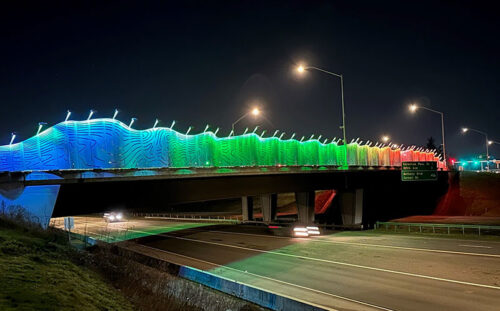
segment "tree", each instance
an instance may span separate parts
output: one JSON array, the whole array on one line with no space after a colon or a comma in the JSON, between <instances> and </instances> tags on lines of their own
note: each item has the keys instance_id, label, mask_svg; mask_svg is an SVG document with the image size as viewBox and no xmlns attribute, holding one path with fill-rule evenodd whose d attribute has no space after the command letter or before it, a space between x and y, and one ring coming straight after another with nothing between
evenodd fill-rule
<instances>
[{"instance_id":1,"label":"tree","mask_svg":"<svg viewBox=\"0 0 500 311\"><path fill-rule=\"evenodd\" d=\"M430 150L436 150L436 152L438 155L442 155L442 145L439 145L439 147L436 147L434 138L432 136L427 139L427 141L426 148Z\"/></svg>"},{"instance_id":2,"label":"tree","mask_svg":"<svg viewBox=\"0 0 500 311\"><path fill-rule=\"evenodd\" d=\"M436 147L434 138L432 136L427 139L427 141L426 148L431 150L436 149L438 148Z\"/></svg>"}]
</instances>

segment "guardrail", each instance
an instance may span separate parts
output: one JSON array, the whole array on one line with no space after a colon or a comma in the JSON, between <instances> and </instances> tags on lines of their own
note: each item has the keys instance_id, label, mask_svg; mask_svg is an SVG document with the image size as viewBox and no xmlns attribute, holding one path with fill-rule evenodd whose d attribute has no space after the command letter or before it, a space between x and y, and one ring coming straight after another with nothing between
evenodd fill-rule
<instances>
[{"instance_id":1,"label":"guardrail","mask_svg":"<svg viewBox=\"0 0 500 311\"><path fill-rule=\"evenodd\" d=\"M153 213L133 213L133 216L142 217L149 219L164 219L168 220L189 221L203 221L214 222L235 223L239 223L242 221L236 216L218 216L210 215L206 216L190 214L175 214Z\"/></svg>"},{"instance_id":2,"label":"guardrail","mask_svg":"<svg viewBox=\"0 0 500 311\"><path fill-rule=\"evenodd\" d=\"M462 233L463 236L466 232L470 233L471 232L479 234L477 235L494 233L500 236L500 226L481 225L467 224L459 224L425 223L416 223L394 222L376 222L375 229L379 229L384 227L386 231L392 230L396 232L400 229L407 228L408 232L417 232L417 228L420 233L433 231L431 233L445 233L449 234L454 233Z\"/></svg>"}]
</instances>

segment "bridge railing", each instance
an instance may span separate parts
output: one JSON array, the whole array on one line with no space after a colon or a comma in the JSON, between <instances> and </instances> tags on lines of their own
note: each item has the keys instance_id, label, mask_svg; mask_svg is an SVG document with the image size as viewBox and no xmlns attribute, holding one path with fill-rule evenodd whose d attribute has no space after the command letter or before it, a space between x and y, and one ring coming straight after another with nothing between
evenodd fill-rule
<instances>
[{"instance_id":1,"label":"bridge railing","mask_svg":"<svg viewBox=\"0 0 500 311\"><path fill-rule=\"evenodd\" d=\"M471 233L481 235L500 235L500 226L469 224L453 224L431 223L417 223L395 222L376 222L375 229L385 229L385 231L404 232L434 233L455 234L460 234L464 235L467 233Z\"/></svg>"}]
</instances>

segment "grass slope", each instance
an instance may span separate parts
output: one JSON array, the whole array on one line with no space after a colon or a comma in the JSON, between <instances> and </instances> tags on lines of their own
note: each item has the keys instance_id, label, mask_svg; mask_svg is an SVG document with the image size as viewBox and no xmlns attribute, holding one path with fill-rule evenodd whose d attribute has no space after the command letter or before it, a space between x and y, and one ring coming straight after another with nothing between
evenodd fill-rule
<instances>
[{"instance_id":1,"label":"grass slope","mask_svg":"<svg viewBox=\"0 0 500 311\"><path fill-rule=\"evenodd\" d=\"M101 276L85 267L76 264L72 258L76 258L75 251L67 244L65 237L53 232L33 229L26 229L0 219L0 310L133 310L132 306L121 293L103 280Z\"/></svg>"}]
</instances>

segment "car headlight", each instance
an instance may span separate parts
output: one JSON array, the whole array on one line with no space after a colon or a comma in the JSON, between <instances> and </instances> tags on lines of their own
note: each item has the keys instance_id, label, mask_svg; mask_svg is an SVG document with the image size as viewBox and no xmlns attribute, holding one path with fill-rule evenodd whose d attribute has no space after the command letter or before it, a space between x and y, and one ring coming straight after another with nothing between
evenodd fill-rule
<instances>
[{"instance_id":1,"label":"car headlight","mask_svg":"<svg viewBox=\"0 0 500 311\"><path fill-rule=\"evenodd\" d=\"M115 220L115 216L114 215L110 215L109 218L111 220Z\"/></svg>"},{"instance_id":2,"label":"car headlight","mask_svg":"<svg viewBox=\"0 0 500 311\"><path fill-rule=\"evenodd\" d=\"M301 237L307 237L309 236L307 228L303 227L295 227L293 230L294 236Z\"/></svg>"},{"instance_id":3,"label":"car headlight","mask_svg":"<svg viewBox=\"0 0 500 311\"><path fill-rule=\"evenodd\" d=\"M121 220L123 217L124 216L120 213L116 215L116 219L119 220Z\"/></svg>"}]
</instances>

